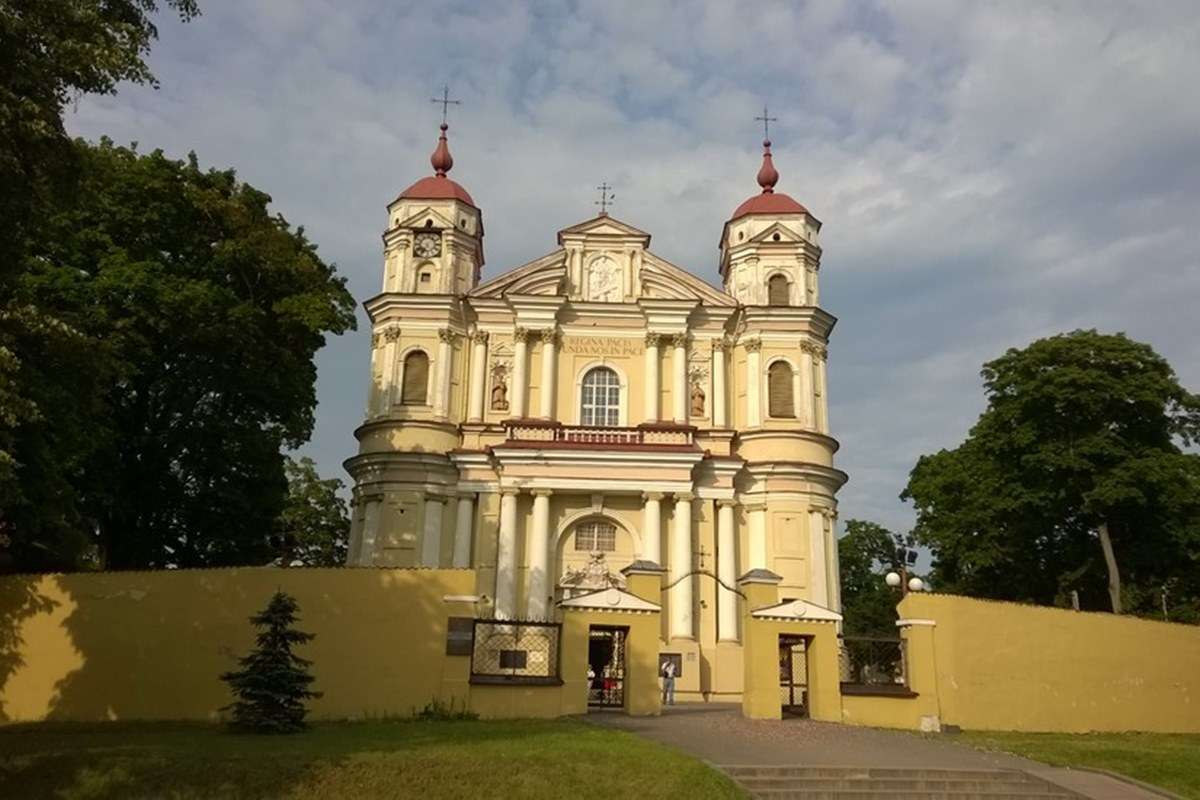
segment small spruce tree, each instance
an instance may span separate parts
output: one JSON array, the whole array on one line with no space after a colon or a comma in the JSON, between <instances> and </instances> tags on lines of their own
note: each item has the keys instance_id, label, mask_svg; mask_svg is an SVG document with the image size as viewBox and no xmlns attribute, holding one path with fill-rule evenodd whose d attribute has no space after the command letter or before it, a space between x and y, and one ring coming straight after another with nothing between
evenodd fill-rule
<instances>
[{"instance_id":1,"label":"small spruce tree","mask_svg":"<svg viewBox=\"0 0 1200 800\"><path fill-rule=\"evenodd\" d=\"M265 609L249 619L259 630L256 636L256 649L239 660L242 669L224 674L220 678L229 684L236 700L221 710L232 710L232 727L259 733L288 733L305 729L306 700L320 697L322 693L308 690L314 678L307 671L312 662L292 653L292 646L310 641L316 636L293 629L298 605L296 599L278 590Z\"/></svg>"}]
</instances>

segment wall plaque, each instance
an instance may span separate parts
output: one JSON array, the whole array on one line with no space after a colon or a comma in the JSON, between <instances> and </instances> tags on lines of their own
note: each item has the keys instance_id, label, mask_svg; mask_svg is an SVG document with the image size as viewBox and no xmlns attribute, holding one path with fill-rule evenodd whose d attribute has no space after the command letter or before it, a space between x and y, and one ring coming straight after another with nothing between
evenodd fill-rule
<instances>
[{"instance_id":1,"label":"wall plaque","mask_svg":"<svg viewBox=\"0 0 1200 800\"><path fill-rule=\"evenodd\" d=\"M471 656L473 651L473 639L474 619L467 617L449 617L447 627L446 655L463 656Z\"/></svg>"},{"instance_id":2,"label":"wall plaque","mask_svg":"<svg viewBox=\"0 0 1200 800\"><path fill-rule=\"evenodd\" d=\"M644 352L644 342L642 338L611 337L568 337L563 340L563 352L600 356L640 355Z\"/></svg>"}]
</instances>

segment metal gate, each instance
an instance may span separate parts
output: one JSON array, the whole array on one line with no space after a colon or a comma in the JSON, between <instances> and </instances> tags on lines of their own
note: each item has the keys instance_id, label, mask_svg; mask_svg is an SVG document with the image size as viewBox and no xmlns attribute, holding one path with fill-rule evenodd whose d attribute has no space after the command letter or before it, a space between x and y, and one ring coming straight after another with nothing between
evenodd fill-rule
<instances>
[{"instance_id":1,"label":"metal gate","mask_svg":"<svg viewBox=\"0 0 1200 800\"><path fill-rule=\"evenodd\" d=\"M779 637L779 665L781 706L783 715L808 717L807 666L807 649L808 637L782 634Z\"/></svg>"},{"instance_id":2,"label":"metal gate","mask_svg":"<svg viewBox=\"0 0 1200 800\"><path fill-rule=\"evenodd\" d=\"M588 661L588 706L602 708L623 708L625 699L624 686L625 679L627 627L591 626L589 630Z\"/></svg>"}]
</instances>

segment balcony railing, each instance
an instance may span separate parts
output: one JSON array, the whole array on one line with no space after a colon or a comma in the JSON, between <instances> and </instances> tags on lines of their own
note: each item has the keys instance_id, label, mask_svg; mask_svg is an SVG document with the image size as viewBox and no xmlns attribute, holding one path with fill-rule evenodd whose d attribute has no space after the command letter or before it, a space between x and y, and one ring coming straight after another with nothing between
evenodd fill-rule
<instances>
[{"instance_id":1,"label":"balcony railing","mask_svg":"<svg viewBox=\"0 0 1200 800\"><path fill-rule=\"evenodd\" d=\"M593 446L691 446L694 442L694 427L663 424L634 427L620 427L565 425L553 421L515 420L505 423L506 437L509 441L534 443L539 442L570 445Z\"/></svg>"}]
</instances>

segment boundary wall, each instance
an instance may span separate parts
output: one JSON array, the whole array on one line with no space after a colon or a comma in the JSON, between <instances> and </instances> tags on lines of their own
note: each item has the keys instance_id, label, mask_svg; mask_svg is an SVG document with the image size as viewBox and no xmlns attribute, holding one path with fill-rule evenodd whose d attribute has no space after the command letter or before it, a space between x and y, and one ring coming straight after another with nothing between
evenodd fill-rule
<instances>
[{"instance_id":1,"label":"boundary wall","mask_svg":"<svg viewBox=\"0 0 1200 800\"><path fill-rule=\"evenodd\" d=\"M934 594L910 594L899 604L901 636L905 639L909 685L916 697L843 696L843 721L855 724L930 731L951 723L964 729L1063 732L1114 731L1200 732L1200 626L1166 623L1138 618Z\"/></svg>"}]
</instances>

